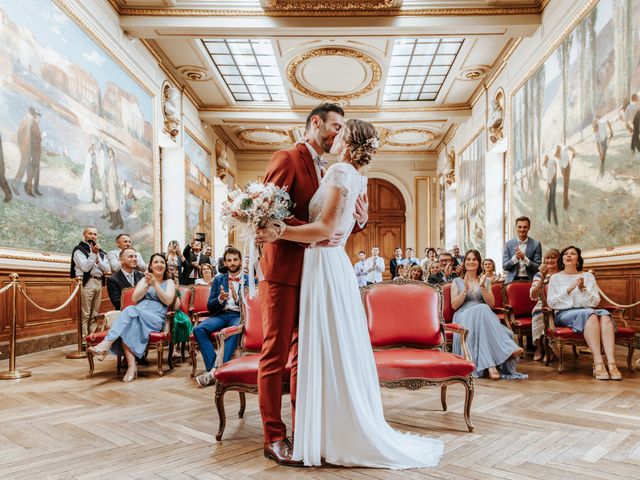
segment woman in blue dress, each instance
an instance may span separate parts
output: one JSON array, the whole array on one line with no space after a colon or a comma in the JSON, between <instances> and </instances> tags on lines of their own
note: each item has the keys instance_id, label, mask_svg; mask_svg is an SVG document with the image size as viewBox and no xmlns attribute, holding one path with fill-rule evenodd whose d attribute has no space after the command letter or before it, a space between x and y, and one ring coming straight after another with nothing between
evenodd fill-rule
<instances>
[{"instance_id":1,"label":"woman in blue dress","mask_svg":"<svg viewBox=\"0 0 640 480\"><path fill-rule=\"evenodd\" d=\"M472 358L476 365L475 376L481 376L486 372L491 379L496 380L503 378L526 378L527 376L516 371L517 360L524 350L513 341L513 333L506 326L502 325L499 319L491 309L495 301L493 295L490 281L482 272L482 261L480 253L476 250L469 250L465 255L462 266L461 277L454 279L451 288L451 305L456 311L453 318L454 322L461 325L468 330L467 344ZM455 334L453 346L453 352L462 356L462 350L459 337Z\"/></svg>"},{"instance_id":2,"label":"woman in blue dress","mask_svg":"<svg viewBox=\"0 0 640 480\"><path fill-rule=\"evenodd\" d=\"M176 292L174 281L168 278L167 264L164 255L155 252L151 257L145 278L140 280L134 290L132 298L136 305L129 306L122 311L112 325L103 341L90 349L100 361L111 351L113 354L126 356L128 368L122 381L131 382L137 377L136 359L142 358L146 350L150 333L162 331L165 324L168 306L174 301Z\"/></svg>"}]
</instances>

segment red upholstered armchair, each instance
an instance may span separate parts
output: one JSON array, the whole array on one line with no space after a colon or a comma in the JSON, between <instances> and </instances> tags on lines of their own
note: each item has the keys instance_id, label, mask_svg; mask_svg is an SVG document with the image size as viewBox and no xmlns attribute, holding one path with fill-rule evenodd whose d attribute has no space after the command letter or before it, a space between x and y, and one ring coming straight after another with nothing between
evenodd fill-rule
<instances>
[{"instance_id":1,"label":"red upholstered armchair","mask_svg":"<svg viewBox=\"0 0 640 480\"><path fill-rule=\"evenodd\" d=\"M152 332L150 335L147 351L153 347L157 349L157 367L158 375L162 376L164 374L163 367L163 354L165 347L168 348L168 364L170 369L173 369L172 357L173 349L173 345L171 339L174 311L173 304L169 309L167 313L164 329L160 332ZM89 371L88 378L92 377L94 370L94 363L93 354L88 347L97 345L103 340L108 332L106 331L93 334L88 334L85 338L87 349L87 357L89 365ZM132 299L133 293L136 289L133 287L122 289L121 300L121 307L122 309L135 304ZM118 356L117 361L117 371L120 372L122 365L122 357Z\"/></svg>"},{"instance_id":2,"label":"red upholstered armchair","mask_svg":"<svg viewBox=\"0 0 640 480\"><path fill-rule=\"evenodd\" d=\"M452 383L461 383L466 389L464 416L469 432L473 431L473 425L470 418L470 412L474 389L472 373L475 369L474 363L470 360L466 344L463 340L464 358L445 351L445 339L444 332L452 327L445 324L442 318L442 295L439 287L435 287L426 283L402 279L398 279L368 286L361 289L380 385L393 388L402 387L415 390L425 386L440 386L442 408L447 411L446 396L447 386ZM459 327L453 331L460 332Z\"/></svg>"},{"instance_id":3,"label":"red upholstered armchair","mask_svg":"<svg viewBox=\"0 0 640 480\"><path fill-rule=\"evenodd\" d=\"M523 337L527 336L531 339L532 331L532 311L537 301L530 298L531 281L514 281L504 285L502 290L505 304L504 307L506 313L505 317L508 325L517 337L519 345L523 347Z\"/></svg>"},{"instance_id":4,"label":"red upholstered armchair","mask_svg":"<svg viewBox=\"0 0 640 480\"><path fill-rule=\"evenodd\" d=\"M570 327L555 326L554 319L554 312L546 304L548 285L546 285L543 300L543 305L545 328L545 336L546 360L545 365L548 366L551 360L551 350L555 353L558 358L558 373L564 371L564 345L571 345L577 357L576 346L587 346L586 342L582 333L573 332ZM609 305L601 304L597 308L602 308L609 311L616 324L617 328L615 335L615 343L628 348L627 359L627 364L630 371L634 370L632 360L635 347L635 330L629 326L623 315L624 309Z\"/></svg>"},{"instance_id":5,"label":"red upholstered armchair","mask_svg":"<svg viewBox=\"0 0 640 480\"><path fill-rule=\"evenodd\" d=\"M466 345L466 339L468 331L459 325L453 322L453 317L455 312L451 304L451 282L440 285L442 293L442 315L446 327L445 334L447 348L450 352L452 350L453 334L456 333L461 334L463 345Z\"/></svg>"},{"instance_id":6,"label":"red upholstered armchair","mask_svg":"<svg viewBox=\"0 0 640 480\"><path fill-rule=\"evenodd\" d=\"M206 285L194 285L194 299L192 304L191 315L192 322L195 327L197 325L203 320L210 316L207 305L211 287ZM198 345L194 335L192 333L189 338L189 352L192 365L191 377L194 377L197 369L197 357ZM211 334L211 339L215 346L217 340L215 336L216 332Z\"/></svg>"},{"instance_id":7,"label":"red upholstered armchair","mask_svg":"<svg viewBox=\"0 0 640 480\"><path fill-rule=\"evenodd\" d=\"M257 393L258 389L257 380L259 359L263 340L262 321L259 297L250 298L245 294L241 309L241 324L237 326L226 327L215 334L217 338L216 362L218 367L215 371L214 376L216 386L215 393L215 403L219 418L219 428L216 438L220 442L226 425L226 418L224 406L224 396L227 391L238 391L240 396L240 408L238 416L243 417L246 405L245 393ZM232 335L242 335L235 357L221 365L224 354L224 341ZM282 375L283 393L289 393L290 361Z\"/></svg>"}]
</instances>

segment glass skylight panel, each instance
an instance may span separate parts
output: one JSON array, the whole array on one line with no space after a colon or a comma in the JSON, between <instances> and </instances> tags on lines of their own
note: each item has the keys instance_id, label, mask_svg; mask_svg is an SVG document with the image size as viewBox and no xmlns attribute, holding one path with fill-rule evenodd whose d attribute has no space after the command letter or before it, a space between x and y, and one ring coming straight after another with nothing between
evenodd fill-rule
<instances>
[{"instance_id":1,"label":"glass skylight panel","mask_svg":"<svg viewBox=\"0 0 640 480\"><path fill-rule=\"evenodd\" d=\"M263 39L205 39L203 43L233 96L236 101L267 101L284 102L288 100L280 72L278 68L271 40Z\"/></svg>"},{"instance_id":2,"label":"glass skylight panel","mask_svg":"<svg viewBox=\"0 0 640 480\"><path fill-rule=\"evenodd\" d=\"M420 39L412 38L395 39L385 87L383 94L383 101L411 101L424 100L431 101L436 99L463 43L463 38L429 38Z\"/></svg>"}]
</instances>

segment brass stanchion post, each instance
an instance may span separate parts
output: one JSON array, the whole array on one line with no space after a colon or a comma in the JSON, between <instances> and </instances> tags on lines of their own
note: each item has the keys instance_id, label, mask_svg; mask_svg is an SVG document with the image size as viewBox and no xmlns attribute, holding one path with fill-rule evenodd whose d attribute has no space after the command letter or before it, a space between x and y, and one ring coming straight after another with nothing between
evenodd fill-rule
<instances>
[{"instance_id":1,"label":"brass stanchion post","mask_svg":"<svg viewBox=\"0 0 640 480\"><path fill-rule=\"evenodd\" d=\"M78 332L77 345L77 351L66 355L65 358L70 359L82 359L87 357L86 351L83 351L83 342L82 319L82 278L75 277L76 282L79 287L76 300L77 308L77 316L78 320L77 325Z\"/></svg>"},{"instance_id":2,"label":"brass stanchion post","mask_svg":"<svg viewBox=\"0 0 640 480\"><path fill-rule=\"evenodd\" d=\"M13 285L12 288L13 292L12 303L13 312L12 313L12 328L10 344L10 352L9 369L8 371L0 372L0 379L18 379L32 376L31 372L26 370L20 371L15 369L16 359L16 350L17 328L17 293L18 287L17 285L19 276L15 273L11 273L10 276Z\"/></svg>"}]
</instances>

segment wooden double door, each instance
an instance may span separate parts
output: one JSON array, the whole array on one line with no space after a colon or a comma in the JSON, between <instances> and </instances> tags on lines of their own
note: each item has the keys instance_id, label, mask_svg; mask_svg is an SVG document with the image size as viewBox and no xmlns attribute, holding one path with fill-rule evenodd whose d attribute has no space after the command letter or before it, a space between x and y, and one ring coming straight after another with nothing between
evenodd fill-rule
<instances>
[{"instance_id":1,"label":"wooden double door","mask_svg":"<svg viewBox=\"0 0 640 480\"><path fill-rule=\"evenodd\" d=\"M372 248L376 246L380 248L380 256L385 260L385 271L383 275L385 279L390 278L389 267L389 261L394 255L395 247L405 248L405 226L406 220L405 216L406 206L401 193L392 183L381 179L369 179L368 184L369 212L369 220L364 230L351 235L346 245L346 251L353 264L358 261L357 253L362 249L370 258Z\"/></svg>"}]
</instances>

